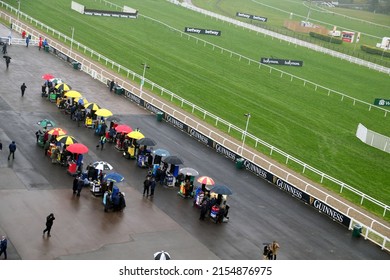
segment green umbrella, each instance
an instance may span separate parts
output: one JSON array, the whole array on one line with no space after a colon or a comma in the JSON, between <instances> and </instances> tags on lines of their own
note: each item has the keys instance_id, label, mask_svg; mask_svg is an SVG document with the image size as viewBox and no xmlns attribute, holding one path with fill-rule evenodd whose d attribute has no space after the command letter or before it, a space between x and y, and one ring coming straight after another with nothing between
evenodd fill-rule
<instances>
[{"instance_id":1,"label":"green umbrella","mask_svg":"<svg viewBox=\"0 0 390 280\"><path fill-rule=\"evenodd\" d=\"M41 126L43 128L50 127L54 127L56 126L55 122L52 121L47 119L42 119L44 120L39 121L37 124Z\"/></svg>"}]
</instances>

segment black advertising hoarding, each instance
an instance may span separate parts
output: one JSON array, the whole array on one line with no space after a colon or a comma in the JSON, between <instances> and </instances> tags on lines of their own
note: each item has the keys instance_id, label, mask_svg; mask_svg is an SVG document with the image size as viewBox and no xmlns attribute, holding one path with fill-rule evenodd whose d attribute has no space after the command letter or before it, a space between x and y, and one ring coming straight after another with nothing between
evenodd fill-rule
<instances>
[{"instance_id":1,"label":"black advertising hoarding","mask_svg":"<svg viewBox=\"0 0 390 280\"><path fill-rule=\"evenodd\" d=\"M135 95L129 91L126 91L125 89L125 96L138 105L144 107L145 102L144 101L144 100Z\"/></svg>"},{"instance_id":2,"label":"black advertising hoarding","mask_svg":"<svg viewBox=\"0 0 390 280\"><path fill-rule=\"evenodd\" d=\"M267 22L267 18L265 17L258 16L244 13L238 12L236 14L237 17L247 18L248 19L256 20L264 22Z\"/></svg>"},{"instance_id":3,"label":"black advertising hoarding","mask_svg":"<svg viewBox=\"0 0 390 280\"><path fill-rule=\"evenodd\" d=\"M109 11L90 9L84 9L84 13L85 15L102 16L110 17L125 18L137 18L137 11L136 13L132 13L115 11Z\"/></svg>"},{"instance_id":4,"label":"black advertising hoarding","mask_svg":"<svg viewBox=\"0 0 390 280\"><path fill-rule=\"evenodd\" d=\"M350 225L351 219L327 204L311 196L305 192L295 187L283 180L274 175L273 174L273 178L272 182L278 187L282 190L290 194L294 197L311 206L318 210L321 213L329 217L333 220L347 227Z\"/></svg>"},{"instance_id":5,"label":"black advertising hoarding","mask_svg":"<svg viewBox=\"0 0 390 280\"><path fill-rule=\"evenodd\" d=\"M290 194L294 197L308 204L310 203L310 195L293 186L282 179L274 175L273 176L272 182L280 189Z\"/></svg>"},{"instance_id":6,"label":"black advertising hoarding","mask_svg":"<svg viewBox=\"0 0 390 280\"><path fill-rule=\"evenodd\" d=\"M266 58L261 58L260 62L263 64L279 65L286 66L293 66L302 67L303 65L303 61L294 60L284 59Z\"/></svg>"},{"instance_id":7,"label":"black advertising hoarding","mask_svg":"<svg viewBox=\"0 0 390 280\"><path fill-rule=\"evenodd\" d=\"M153 105L147 102L145 102L145 108L149 111L154 113L155 114L159 113L163 113L163 117L164 116L164 112L163 112L159 109Z\"/></svg>"},{"instance_id":8,"label":"black advertising hoarding","mask_svg":"<svg viewBox=\"0 0 390 280\"><path fill-rule=\"evenodd\" d=\"M194 129L190 127L187 127L187 133L194 138L200 142L210 147L213 145L214 141L208 138L208 137Z\"/></svg>"},{"instance_id":9,"label":"black advertising hoarding","mask_svg":"<svg viewBox=\"0 0 390 280\"><path fill-rule=\"evenodd\" d=\"M184 132L187 132L188 128L188 126L182 122L175 118L170 115L165 114L165 120L172 125L178 128Z\"/></svg>"},{"instance_id":10,"label":"black advertising hoarding","mask_svg":"<svg viewBox=\"0 0 390 280\"><path fill-rule=\"evenodd\" d=\"M184 31L187 33L203 34L206 35L221 36L221 31L216 30L204 29L188 27L185 27Z\"/></svg>"},{"instance_id":11,"label":"black advertising hoarding","mask_svg":"<svg viewBox=\"0 0 390 280\"><path fill-rule=\"evenodd\" d=\"M351 219L340 212L336 210L332 207L321 201L311 196L310 197L310 205L316 209L321 213L326 215L335 221L347 227L349 227L351 220Z\"/></svg>"}]
</instances>

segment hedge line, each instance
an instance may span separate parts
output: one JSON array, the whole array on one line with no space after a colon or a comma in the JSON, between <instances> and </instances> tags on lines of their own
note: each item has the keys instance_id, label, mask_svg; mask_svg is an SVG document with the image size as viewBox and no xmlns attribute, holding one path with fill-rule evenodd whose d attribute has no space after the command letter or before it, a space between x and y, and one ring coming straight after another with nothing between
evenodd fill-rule
<instances>
[{"instance_id":1,"label":"hedge line","mask_svg":"<svg viewBox=\"0 0 390 280\"><path fill-rule=\"evenodd\" d=\"M342 44L342 39L336 38L328 35L324 35L319 33L314 32L310 32L309 35L312 37L325 41L337 44Z\"/></svg>"},{"instance_id":2,"label":"hedge line","mask_svg":"<svg viewBox=\"0 0 390 280\"><path fill-rule=\"evenodd\" d=\"M390 52L389 50L385 51L381 48L374 47L366 45L361 45L361 47L360 47L362 51L372 54L383 55L385 57L390 57Z\"/></svg>"}]
</instances>

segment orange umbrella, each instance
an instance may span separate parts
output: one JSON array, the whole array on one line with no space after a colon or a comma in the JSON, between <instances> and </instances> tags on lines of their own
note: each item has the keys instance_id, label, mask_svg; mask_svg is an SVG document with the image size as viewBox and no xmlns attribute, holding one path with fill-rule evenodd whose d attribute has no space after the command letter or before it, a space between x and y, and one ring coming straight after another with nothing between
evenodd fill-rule
<instances>
[{"instance_id":1,"label":"orange umbrella","mask_svg":"<svg viewBox=\"0 0 390 280\"><path fill-rule=\"evenodd\" d=\"M48 132L49 135L59 136L66 135L67 133L67 131L61 128L57 127L55 128L53 128L50 130Z\"/></svg>"},{"instance_id":2,"label":"orange umbrella","mask_svg":"<svg viewBox=\"0 0 390 280\"><path fill-rule=\"evenodd\" d=\"M198 178L197 181L198 182L205 185L214 185L215 183L213 179L207 176L202 176Z\"/></svg>"},{"instance_id":3,"label":"orange umbrella","mask_svg":"<svg viewBox=\"0 0 390 280\"><path fill-rule=\"evenodd\" d=\"M206 185L214 185L215 183L213 179L207 176L202 176L198 178L197 181L198 182L202 184L202 190L205 191L210 189L206 188Z\"/></svg>"}]
</instances>

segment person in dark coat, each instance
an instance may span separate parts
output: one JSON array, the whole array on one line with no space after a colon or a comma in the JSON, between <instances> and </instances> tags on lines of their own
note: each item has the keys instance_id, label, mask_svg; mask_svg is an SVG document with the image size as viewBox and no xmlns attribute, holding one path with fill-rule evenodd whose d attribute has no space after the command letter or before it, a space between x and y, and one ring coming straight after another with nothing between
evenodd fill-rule
<instances>
[{"instance_id":1,"label":"person in dark coat","mask_svg":"<svg viewBox=\"0 0 390 280\"><path fill-rule=\"evenodd\" d=\"M39 128L39 130L35 132L36 138L36 142L38 143L40 136L44 134L43 133Z\"/></svg>"},{"instance_id":2,"label":"person in dark coat","mask_svg":"<svg viewBox=\"0 0 390 280\"><path fill-rule=\"evenodd\" d=\"M82 190L84 186L84 180L82 180L79 176L78 181L77 190L77 194L75 194L79 197Z\"/></svg>"},{"instance_id":3,"label":"person in dark coat","mask_svg":"<svg viewBox=\"0 0 390 280\"><path fill-rule=\"evenodd\" d=\"M201 205L200 217L198 218L201 220L205 220L205 217L208 210L208 205L206 204L208 204L206 200L205 199Z\"/></svg>"},{"instance_id":4,"label":"person in dark coat","mask_svg":"<svg viewBox=\"0 0 390 280\"><path fill-rule=\"evenodd\" d=\"M11 59L8 55L6 58L5 56L6 68L7 70L9 67L9 66Z\"/></svg>"},{"instance_id":5,"label":"person in dark coat","mask_svg":"<svg viewBox=\"0 0 390 280\"><path fill-rule=\"evenodd\" d=\"M7 45L5 42L2 49L4 55L5 54L7 53Z\"/></svg>"},{"instance_id":6,"label":"person in dark coat","mask_svg":"<svg viewBox=\"0 0 390 280\"><path fill-rule=\"evenodd\" d=\"M16 150L16 146L15 141L11 141L13 142L9 145L9 153L8 160L10 160L11 154L14 160L15 158L14 154Z\"/></svg>"},{"instance_id":7,"label":"person in dark coat","mask_svg":"<svg viewBox=\"0 0 390 280\"><path fill-rule=\"evenodd\" d=\"M143 191L143 195L144 197L146 192L146 197L150 196L149 195L149 191L150 185L151 182L149 177L145 177L147 178L144 180L143 186L144 186Z\"/></svg>"},{"instance_id":8,"label":"person in dark coat","mask_svg":"<svg viewBox=\"0 0 390 280\"><path fill-rule=\"evenodd\" d=\"M4 252L4 258L6 261L7 257L7 244L8 242L6 236L2 236L2 238L0 242L0 257Z\"/></svg>"},{"instance_id":9,"label":"person in dark coat","mask_svg":"<svg viewBox=\"0 0 390 280\"><path fill-rule=\"evenodd\" d=\"M110 83L110 92L112 92L115 85L115 81L113 79Z\"/></svg>"},{"instance_id":10,"label":"person in dark coat","mask_svg":"<svg viewBox=\"0 0 390 280\"><path fill-rule=\"evenodd\" d=\"M269 244L266 244L263 249L263 260L269 260L271 256L272 259L272 252L270 248Z\"/></svg>"},{"instance_id":11,"label":"person in dark coat","mask_svg":"<svg viewBox=\"0 0 390 280\"><path fill-rule=\"evenodd\" d=\"M44 155L47 156L49 148L50 148L50 142L48 141L46 141L44 145Z\"/></svg>"},{"instance_id":12,"label":"person in dark coat","mask_svg":"<svg viewBox=\"0 0 390 280\"><path fill-rule=\"evenodd\" d=\"M156 186L156 181L154 177L151 177L150 184L150 188L151 194L150 192L150 197L153 197L155 188Z\"/></svg>"},{"instance_id":13,"label":"person in dark coat","mask_svg":"<svg viewBox=\"0 0 390 280\"><path fill-rule=\"evenodd\" d=\"M23 98L26 89L27 87L24 82L21 86L21 95Z\"/></svg>"},{"instance_id":14,"label":"person in dark coat","mask_svg":"<svg viewBox=\"0 0 390 280\"><path fill-rule=\"evenodd\" d=\"M55 214L51 213L47 216L46 221L46 227L43 231L43 237L47 231L47 236L50 237L51 237L51 234L50 234L53 223L55 219L54 215Z\"/></svg>"},{"instance_id":15,"label":"person in dark coat","mask_svg":"<svg viewBox=\"0 0 390 280\"><path fill-rule=\"evenodd\" d=\"M123 211L123 210L126 206L125 197L123 196L125 196L123 192L120 192L119 195L119 211Z\"/></svg>"},{"instance_id":16,"label":"person in dark coat","mask_svg":"<svg viewBox=\"0 0 390 280\"><path fill-rule=\"evenodd\" d=\"M72 187L73 191L73 194L76 194L77 192L78 187L79 177L75 177L73 181L73 189Z\"/></svg>"}]
</instances>

